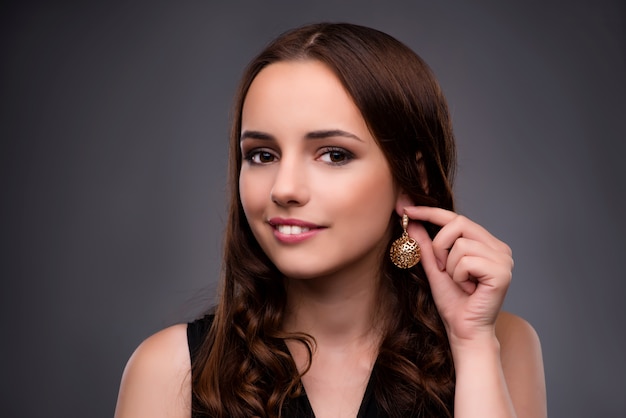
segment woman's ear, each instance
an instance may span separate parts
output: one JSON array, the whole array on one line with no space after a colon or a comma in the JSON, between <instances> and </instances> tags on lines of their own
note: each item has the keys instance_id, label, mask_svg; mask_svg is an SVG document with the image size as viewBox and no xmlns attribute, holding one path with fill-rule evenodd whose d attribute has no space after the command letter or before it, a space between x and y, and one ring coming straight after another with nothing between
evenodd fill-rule
<instances>
[{"instance_id":1,"label":"woman's ear","mask_svg":"<svg viewBox=\"0 0 626 418\"><path fill-rule=\"evenodd\" d=\"M409 196L409 195L402 190L401 190L398 195L396 202L395 209L396 212L401 218L404 214L404 208L410 206L415 206L415 204Z\"/></svg>"}]
</instances>

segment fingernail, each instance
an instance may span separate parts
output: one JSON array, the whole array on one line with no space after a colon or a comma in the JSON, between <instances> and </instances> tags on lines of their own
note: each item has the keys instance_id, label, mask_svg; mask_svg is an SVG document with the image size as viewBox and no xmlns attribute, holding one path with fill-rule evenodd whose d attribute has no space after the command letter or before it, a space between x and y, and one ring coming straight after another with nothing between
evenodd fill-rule
<instances>
[{"instance_id":1,"label":"fingernail","mask_svg":"<svg viewBox=\"0 0 626 418\"><path fill-rule=\"evenodd\" d=\"M442 262L438 259L437 260L437 265L440 271L444 271L444 266Z\"/></svg>"}]
</instances>

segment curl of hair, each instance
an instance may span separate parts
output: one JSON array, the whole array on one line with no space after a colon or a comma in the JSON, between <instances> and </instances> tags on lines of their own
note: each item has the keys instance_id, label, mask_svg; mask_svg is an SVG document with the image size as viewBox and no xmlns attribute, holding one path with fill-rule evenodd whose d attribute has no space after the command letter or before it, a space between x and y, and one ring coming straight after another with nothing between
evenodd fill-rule
<instances>
[{"instance_id":1,"label":"curl of hair","mask_svg":"<svg viewBox=\"0 0 626 418\"><path fill-rule=\"evenodd\" d=\"M455 145L447 105L439 86L427 65L410 49L392 37L376 30L349 24L321 23L298 28L281 35L251 62L244 73L236 96L230 142L230 204L224 250L224 263L221 292L212 327L192 368L192 391L195 404L200 405L202 416L219 417L280 417L283 406L301 391L301 376L287 348L284 340L291 339L301 343L309 350L309 365L314 347L314 338L304 334L287 334L281 330L286 303L286 294L282 275L260 248L246 220L239 195L238 181L242 158L239 144L243 101L254 78L264 67L280 61L319 60L332 69L353 99L387 159L396 184L418 205L436 206L453 210L452 182L455 166ZM420 264L412 269L400 271L385 257L381 267L381 282L384 308L389 314L384 315L384 333L376 364L374 395L379 406L391 417L424 416L453 416L454 369L447 336L433 300L427 278ZM391 221L394 237L401 235L401 227L395 214ZM438 230L434 225L426 225L433 238Z\"/></svg>"}]
</instances>

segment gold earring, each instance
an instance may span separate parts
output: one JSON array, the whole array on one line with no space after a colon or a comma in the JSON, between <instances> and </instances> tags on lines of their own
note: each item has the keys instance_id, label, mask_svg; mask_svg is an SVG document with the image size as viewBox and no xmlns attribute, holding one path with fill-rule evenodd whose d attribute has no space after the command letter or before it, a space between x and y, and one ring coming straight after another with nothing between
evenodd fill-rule
<instances>
[{"instance_id":1,"label":"gold earring","mask_svg":"<svg viewBox=\"0 0 626 418\"><path fill-rule=\"evenodd\" d=\"M413 267L421 260L421 250L418 243L413 238L409 237L407 230L409 219L405 213L402 218L402 223L403 231L402 236L393 242L390 251L390 256L393 263L399 268L406 269Z\"/></svg>"}]
</instances>

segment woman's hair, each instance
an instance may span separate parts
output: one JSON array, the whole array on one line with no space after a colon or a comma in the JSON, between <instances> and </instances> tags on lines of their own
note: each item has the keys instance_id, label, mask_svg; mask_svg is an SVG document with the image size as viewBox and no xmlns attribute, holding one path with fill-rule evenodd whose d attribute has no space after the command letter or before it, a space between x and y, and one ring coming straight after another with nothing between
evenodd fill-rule
<instances>
[{"instance_id":1,"label":"woman's hair","mask_svg":"<svg viewBox=\"0 0 626 418\"><path fill-rule=\"evenodd\" d=\"M244 73L236 96L230 139L230 205L225 240L222 288L212 327L192 367L193 402L201 407L206 415L216 417L280 417L282 406L301 391L300 375L284 342L288 339L299 341L309 349L309 365L314 344L311 337L303 334L287 334L281 330L286 304L283 276L262 250L253 235L244 213L239 193L239 174L242 162L240 143L242 106L251 83L262 69L275 62L316 60L326 64L336 75L354 101L387 160L395 183L415 204L454 209L451 184L455 166L455 145L446 101L430 69L413 51L389 35L373 29L350 24L321 23L309 25L286 32L271 43L250 63ZM381 287L385 293L383 335L373 378L375 402L391 417L424 416L453 416L454 368L446 333L432 298L428 281L421 264L409 270L399 270L385 256L381 268ZM393 236L398 237L402 231L396 214L389 219ZM427 225L428 232L434 237L436 227Z\"/></svg>"}]
</instances>

